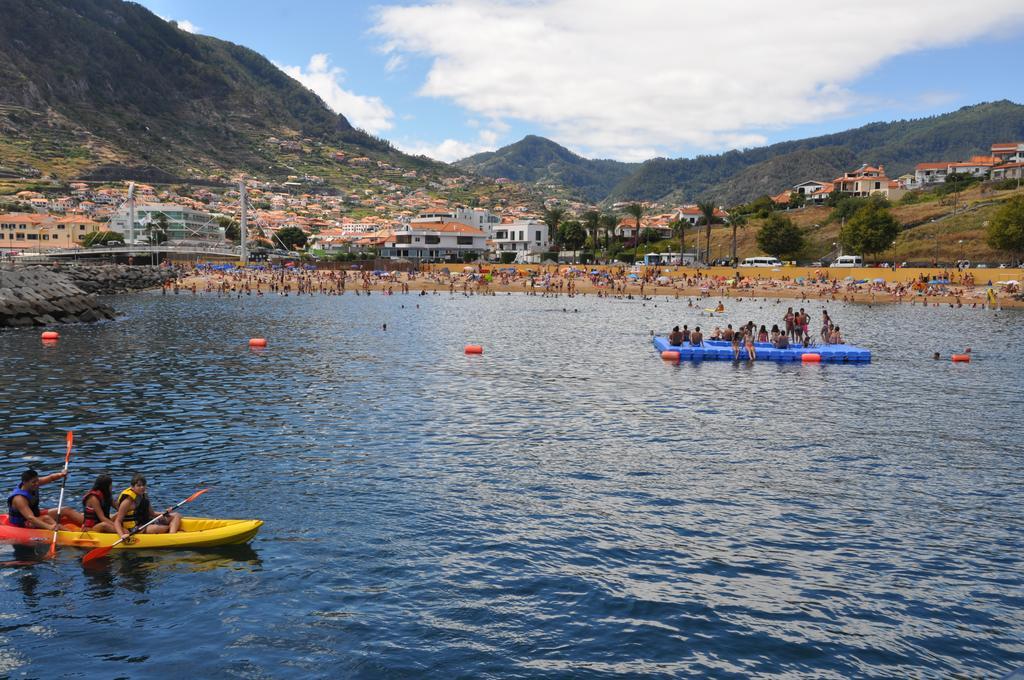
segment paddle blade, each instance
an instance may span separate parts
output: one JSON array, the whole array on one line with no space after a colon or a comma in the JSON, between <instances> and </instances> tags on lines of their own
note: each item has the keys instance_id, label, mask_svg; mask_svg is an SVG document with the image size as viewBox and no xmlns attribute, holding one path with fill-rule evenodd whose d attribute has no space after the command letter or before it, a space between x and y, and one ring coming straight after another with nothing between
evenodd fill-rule
<instances>
[{"instance_id":1,"label":"paddle blade","mask_svg":"<svg viewBox=\"0 0 1024 680\"><path fill-rule=\"evenodd\" d=\"M67 446L66 450L65 465L65 468L68 464L73 443L73 434L72 430L67 432L66 441Z\"/></svg>"},{"instance_id":2,"label":"paddle blade","mask_svg":"<svg viewBox=\"0 0 1024 680\"><path fill-rule=\"evenodd\" d=\"M209 487L198 491L193 494L182 502L181 504L187 503L195 499L201 495L209 491Z\"/></svg>"},{"instance_id":3,"label":"paddle blade","mask_svg":"<svg viewBox=\"0 0 1024 680\"><path fill-rule=\"evenodd\" d=\"M92 561L103 557L109 553L113 549L113 545L109 546L106 546L94 549L89 552L83 557L82 564L86 564Z\"/></svg>"},{"instance_id":4,"label":"paddle blade","mask_svg":"<svg viewBox=\"0 0 1024 680\"><path fill-rule=\"evenodd\" d=\"M56 549L56 544L55 542L51 542L50 546L47 553L47 558L53 558L55 557Z\"/></svg>"}]
</instances>

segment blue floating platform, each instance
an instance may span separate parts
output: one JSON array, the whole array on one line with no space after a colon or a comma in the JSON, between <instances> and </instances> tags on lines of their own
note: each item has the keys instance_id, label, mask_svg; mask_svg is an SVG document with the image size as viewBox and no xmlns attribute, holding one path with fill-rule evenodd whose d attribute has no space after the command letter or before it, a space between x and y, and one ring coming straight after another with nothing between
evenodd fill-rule
<instances>
[{"instance_id":1,"label":"blue floating platform","mask_svg":"<svg viewBox=\"0 0 1024 680\"><path fill-rule=\"evenodd\" d=\"M804 354L819 354L821 363L870 363L872 354L869 350L845 344L812 346L807 348L800 346L778 349L767 343L757 342L755 346L757 359L784 362L802 362ZM652 342L655 349L660 353L664 351L679 351L681 361L721 360L732 361L734 357L731 342L716 340L707 340L699 348L686 343L680 346L670 345L667 337L655 336ZM740 359L747 360L748 356L746 348L740 347Z\"/></svg>"}]
</instances>

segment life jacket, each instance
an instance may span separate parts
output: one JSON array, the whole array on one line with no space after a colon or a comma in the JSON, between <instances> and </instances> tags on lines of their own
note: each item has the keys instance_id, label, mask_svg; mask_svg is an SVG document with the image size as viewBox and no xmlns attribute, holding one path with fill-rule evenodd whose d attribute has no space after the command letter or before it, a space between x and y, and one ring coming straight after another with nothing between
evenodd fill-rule
<instances>
[{"instance_id":1,"label":"life jacket","mask_svg":"<svg viewBox=\"0 0 1024 680\"><path fill-rule=\"evenodd\" d=\"M39 501L38 494L33 494L21 488L19 483L9 495L7 499L8 511L8 524L12 526L21 527L25 527L27 523L26 519L13 504L13 499L17 496L21 496L27 499L30 508L35 516L39 517Z\"/></svg>"},{"instance_id":2,"label":"life jacket","mask_svg":"<svg viewBox=\"0 0 1024 680\"><path fill-rule=\"evenodd\" d=\"M132 500L135 505L134 510L124 516L122 524L126 528L130 528L138 524L142 524L149 520L149 504L148 499L141 497L129 487L121 492L118 496L117 507L119 508L126 497Z\"/></svg>"},{"instance_id":3,"label":"life jacket","mask_svg":"<svg viewBox=\"0 0 1024 680\"><path fill-rule=\"evenodd\" d=\"M99 501L105 515L110 518L110 506L106 503L106 498L102 491L94 489L85 494L82 501L83 505L83 515L84 519L83 524L84 527L91 527L96 525L100 520L94 509L87 504L89 498L95 496Z\"/></svg>"}]
</instances>

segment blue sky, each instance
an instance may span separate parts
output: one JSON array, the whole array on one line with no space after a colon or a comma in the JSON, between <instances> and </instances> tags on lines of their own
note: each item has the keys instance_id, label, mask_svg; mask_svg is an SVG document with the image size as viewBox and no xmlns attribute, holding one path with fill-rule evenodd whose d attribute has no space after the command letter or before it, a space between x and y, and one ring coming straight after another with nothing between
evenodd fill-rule
<instances>
[{"instance_id":1,"label":"blue sky","mask_svg":"<svg viewBox=\"0 0 1024 680\"><path fill-rule=\"evenodd\" d=\"M870 122L934 115L979 102L1001 99L1024 100L1024 3L1019 0L941 0L885 6L807 8L806 3L753 0L632 0L628 13L614 0L420 0L413 2L210 0L142 0L143 6L189 30L242 44L259 52L311 88L356 125L392 141L402 149L448 161L513 142L530 133L548 137L586 156L641 160L655 156L686 157L839 131Z\"/></svg>"}]
</instances>

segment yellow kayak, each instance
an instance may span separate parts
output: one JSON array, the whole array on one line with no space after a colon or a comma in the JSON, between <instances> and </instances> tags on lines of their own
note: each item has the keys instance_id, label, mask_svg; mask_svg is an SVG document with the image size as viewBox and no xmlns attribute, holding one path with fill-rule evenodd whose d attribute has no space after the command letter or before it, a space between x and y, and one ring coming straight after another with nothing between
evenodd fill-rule
<instances>
[{"instance_id":1,"label":"yellow kayak","mask_svg":"<svg viewBox=\"0 0 1024 680\"><path fill-rule=\"evenodd\" d=\"M115 550L165 549L174 548L184 549L223 546L246 543L255 536L263 522L259 520L192 518L184 517L182 521L181 531L173 534L137 534L115 546ZM90 549L111 546L120 538L117 534L70 530L60 530L57 536L57 544ZM52 531L17 527L7 524L7 515L0 513L0 541L19 543L49 543L52 539ZM63 525L66 529L71 525Z\"/></svg>"}]
</instances>

